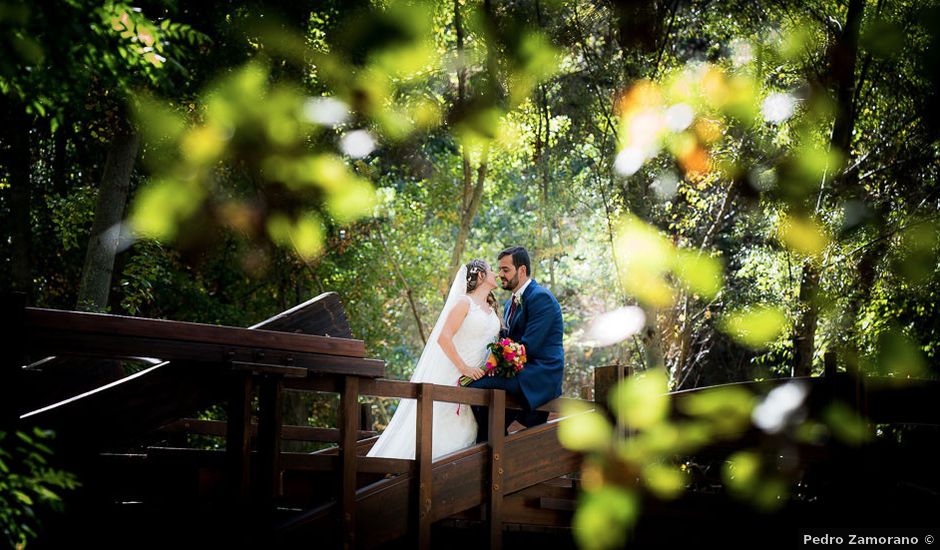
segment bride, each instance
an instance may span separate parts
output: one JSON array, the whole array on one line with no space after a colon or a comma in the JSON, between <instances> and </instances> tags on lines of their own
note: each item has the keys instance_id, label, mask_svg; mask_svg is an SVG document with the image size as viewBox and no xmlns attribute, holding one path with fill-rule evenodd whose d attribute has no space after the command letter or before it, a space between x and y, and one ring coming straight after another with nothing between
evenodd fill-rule
<instances>
[{"instance_id":1,"label":"bride","mask_svg":"<svg viewBox=\"0 0 940 550\"><path fill-rule=\"evenodd\" d=\"M491 291L498 286L495 274L484 260L474 259L461 268L454 281L445 304L418 362L410 381L456 386L460 376L465 375L475 380L483 376L481 368L489 354L487 345L495 340L501 328L501 320L497 312L497 302ZM469 405L443 402L433 402L432 459L475 444L477 433L477 423ZM414 399L402 399L390 422L366 456L415 459L416 404Z\"/></svg>"}]
</instances>

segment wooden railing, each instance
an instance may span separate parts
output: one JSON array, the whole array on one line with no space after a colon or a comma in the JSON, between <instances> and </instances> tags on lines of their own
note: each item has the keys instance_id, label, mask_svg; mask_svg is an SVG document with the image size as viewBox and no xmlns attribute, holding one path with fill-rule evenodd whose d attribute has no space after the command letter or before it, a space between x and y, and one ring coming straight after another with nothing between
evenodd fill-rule
<instances>
[{"instance_id":1,"label":"wooden railing","mask_svg":"<svg viewBox=\"0 0 940 550\"><path fill-rule=\"evenodd\" d=\"M415 499L419 507L412 514L416 545L422 549L430 546L432 476L432 403L436 401L488 407L488 479L489 491L486 514L492 548L499 548L501 543L503 486L504 474L503 462L505 438L505 412L507 408L523 408L519 402L501 390L484 390L472 388L354 377L311 376L307 378L286 380L285 387L289 389L339 393L341 397L340 410L340 447L339 468L342 473L342 485L339 498L345 545L355 545L355 493L357 473L410 473L414 480ZM359 396L373 396L416 400L416 429L415 456L414 460L357 456L355 452L355 440L349 436L355 429L356 406ZM306 463L313 466L325 458L311 455L291 457L291 468L303 468ZM560 398L536 410L559 412L566 399Z\"/></svg>"},{"instance_id":2,"label":"wooden railing","mask_svg":"<svg viewBox=\"0 0 940 550\"><path fill-rule=\"evenodd\" d=\"M355 546L357 473L408 473L415 479L412 518L416 544L422 549L430 546L432 499L432 405L435 401L484 406L489 408L488 494L486 512L492 549L501 547L504 480L505 409L522 406L500 390L486 390L385 380L383 361L365 358L364 344L357 340L182 322L22 307L16 314L23 336L12 351L19 368L23 357L37 358L52 355L80 355L106 358L153 357L184 365L187 370L206 370L216 374L205 383L226 386L227 422L182 419L164 426L164 431L224 435L226 442L227 484L234 508L261 522L254 528L262 530L272 525L283 469L338 470L335 492L345 546ZM361 425L360 395L417 400L415 459L409 460L357 456L357 440L373 435ZM284 390L339 393L340 403L337 429L282 425L282 402ZM286 438L338 443L338 455L282 453L281 442ZM23 416L24 421L34 420L62 403ZM252 397L258 392L257 422L252 422ZM539 410L558 411L563 400L556 400ZM68 417L58 419L66 424L58 429L68 431ZM161 395L159 399L173 399L174 395Z\"/></svg>"},{"instance_id":3,"label":"wooden railing","mask_svg":"<svg viewBox=\"0 0 940 550\"><path fill-rule=\"evenodd\" d=\"M383 361L365 358L365 347L360 340L180 322L33 308L7 302L2 315L11 325L0 371L0 384L10 401L3 402L4 424L15 423L16 381L24 361L52 355L80 355L109 358L154 357L177 364L174 374L198 372L206 375L192 379L201 386L189 390L209 392L223 385L219 400L226 403L228 422L173 418L163 431L224 436L226 441L227 486L234 510L244 512L245 528L260 532L274 525L274 515L281 490L281 473L288 469L338 472L332 490L345 547L356 546L357 474L408 474L412 480L411 528L417 547L429 547L433 505L432 447L432 403L438 401L489 407L488 425L490 436L485 455L486 517L492 549L501 545L503 499L506 492L504 411L521 405L501 391L385 380ZM940 392L940 381L924 381L899 386L895 381L834 374L834 368L827 368L827 377L801 380L811 386L811 404L825 405L832 396L849 398L871 422L903 422L940 423L938 409L933 406ZM415 460L366 457L357 455L360 439L374 435L362 422L361 395L417 400ZM340 394L340 405L336 429L285 425L281 414L284 390ZM49 420L45 412L66 411L55 418L58 430L80 434L89 426L77 420L72 426L65 402L23 415L21 421ZM337 443L337 455L281 452L284 438ZM157 395L146 395L148 399L171 400L177 397L172 391L174 378L163 379ZM759 394L792 378L739 384ZM558 412L565 400L561 398L539 409ZM252 399L258 393L257 422L252 420ZM677 404L693 392L676 392L671 400Z\"/></svg>"}]
</instances>

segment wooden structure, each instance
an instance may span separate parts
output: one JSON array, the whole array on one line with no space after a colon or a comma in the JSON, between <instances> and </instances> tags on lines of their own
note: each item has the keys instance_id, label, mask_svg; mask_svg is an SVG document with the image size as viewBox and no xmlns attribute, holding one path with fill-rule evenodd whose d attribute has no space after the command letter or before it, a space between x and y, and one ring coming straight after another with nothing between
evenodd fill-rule
<instances>
[{"instance_id":1,"label":"wooden structure","mask_svg":"<svg viewBox=\"0 0 940 550\"><path fill-rule=\"evenodd\" d=\"M529 544L540 536L553 547L572 545L570 523L578 489L580 457L558 443L557 420L504 436L504 408L519 406L502 392L385 380L383 361L366 358L363 342L352 338L337 295L328 293L251 327L242 328L32 308L7 297L3 303L9 338L2 367L4 427L35 425L57 431L57 457L85 483L75 500L79 503L48 529L52 534L38 545L53 547L78 541L104 545L163 546L177 543L279 546L428 548L432 546L501 548L507 536ZM810 388L809 407L818 409L838 396L876 422L940 424L940 414L934 404L940 389L935 381L900 387L836 373L832 367L826 377L801 380ZM365 457L376 437L359 401L362 395L417 399L416 458L409 460ZM488 406L491 440L431 461L433 400ZM143 361L150 366L136 373L53 403L43 401L64 391L53 386L75 357ZM284 425L282 402L286 391L339 395L335 427ZM711 517L719 511L741 514L698 495L667 512L650 508L660 519L682 508L686 517ZM169 445L187 434L222 437L225 443L214 449ZM316 452L285 452L283 440L316 441L336 444ZM228 421L199 420L192 415L211 406L222 406ZM624 376L613 367L599 378L597 394L605 394L612 376ZM738 385L760 393L788 379ZM563 398L542 408L558 413ZM701 453L722 456L718 445ZM674 393L676 403L695 392ZM654 516L644 525L658 525Z\"/></svg>"},{"instance_id":2,"label":"wooden structure","mask_svg":"<svg viewBox=\"0 0 940 550\"><path fill-rule=\"evenodd\" d=\"M449 517L488 525L490 547L498 548L514 509L529 517L534 513L507 496L578 471L579 457L558 444L555 422L504 437L504 407L519 406L500 391L383 380L384 362L366 357L363 342L348 338L348 326L336 296L329 293L248 329L7 305L7 313L24 335L15 342L17 365L6 365L11 387L42 388L17 396L12 414L21 425L30 424L56 430L61 458L87 485L81 505L87 509L64 532L81 522L89 532L101 517L122 517L125 534L145 532L168 538L176 529L154 530L163 521L190 530L186 513L197 512L226 526L221 534L212 530L207 540L278 542L283 546L305 545L304 541L326 539L340 547L372 547L396 541L430 548L432 524ZM362 424L361 395L417 399L417 452L414 461L364 457L377 435ZM491 441L432 461L431 401L489 406ZM42 403L42 396L50 394L43 380L68 367L70 358L158 358L163 360L132 375L54 403ZM281 405L285 391L332 393L340 395L336 428L283 425ZM165 446L153 441L183 433L224 436L224 449L212 450ZM315 453L283 452L280 445L284 439L331 442L338 445ZM228 421L206 421L190 417L215 403L224 406ZM534 514L555 515L551 507L535 507ZM556 412L562 399L545 408ZM51 375L41 371L54 363Z\"/></svg>"}]
</instances>

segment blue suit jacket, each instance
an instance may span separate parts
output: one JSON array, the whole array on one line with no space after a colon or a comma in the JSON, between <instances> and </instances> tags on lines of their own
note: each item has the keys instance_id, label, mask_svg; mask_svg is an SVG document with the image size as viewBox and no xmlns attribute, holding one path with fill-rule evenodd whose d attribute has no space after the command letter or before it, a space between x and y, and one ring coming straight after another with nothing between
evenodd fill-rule
<instances>
[{"instance_id":1,"label":"blue suit jacket","mask_svg":"<svg viewBox=\"0 0 940 550\"><path fill-rule=\"evenodd\" d=\"M511 323L508 328L502 331L502 335L525 345L527 356L527 362L524 369L518 375L521 388L526 399L533 409L561 396L562 389L564 361L563 338L563 320L560 306L555 297L533 279L522 295L522 304L518 306ZM504 305L504 315L508 314L511 300L507 300Z\"/></svg>"}]
</instances>

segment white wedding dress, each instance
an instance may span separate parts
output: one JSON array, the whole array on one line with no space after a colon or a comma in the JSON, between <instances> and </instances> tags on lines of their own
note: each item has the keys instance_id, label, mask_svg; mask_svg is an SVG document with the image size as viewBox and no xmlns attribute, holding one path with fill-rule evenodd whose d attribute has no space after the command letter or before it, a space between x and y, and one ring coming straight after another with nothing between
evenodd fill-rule
<instances>
[{"instance_id":1,"label":"white wedding dress","mask_svg":"<svg viewBox=\"0 0 940 550\"><path fill-rule=\"evenodd\" d=\"M465 293L466 277L466 267L462 267L451 288L451 292L424 350L410 381L450 386L457 386L460 374L453 362L444 354L437 340L447 315L452 307L460 300L468 301L470 305L468 313L453 337L453 342L460 357L470 366L482 366L488 357L487 345L497 338L500 328L500 321L495 311L485 309L472 301ZM469 405L435 401L433 406L432 459L472 446L476 441L477 423ZM402 399L389 424L366 456L411 459L415 458L416 419L416 404L414 399Z\"/></svg>"}]
</instances>

